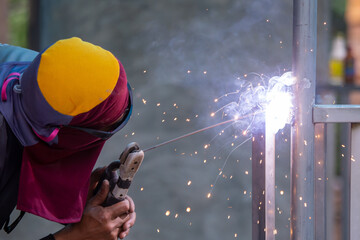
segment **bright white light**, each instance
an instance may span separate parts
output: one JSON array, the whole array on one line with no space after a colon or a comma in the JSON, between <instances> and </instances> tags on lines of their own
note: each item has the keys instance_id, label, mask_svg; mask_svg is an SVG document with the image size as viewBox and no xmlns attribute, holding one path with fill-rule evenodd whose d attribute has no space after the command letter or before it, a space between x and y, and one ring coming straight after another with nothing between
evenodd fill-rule
<instances>
[{"instance_id":1,"label":"bright white light","mask_svg":"<svg viewBox=\"0 0 360 240\"><path fill-rule=\"evenodd\" d=\"M293 107L292 100L293 96L286 92L278 92L277 94L273 94L271 99L269 99L269 102L266 108L266 127L272 129L273 133L277 133L278 131L279 130L284 128L286 124L291 122L292 116L292 111Z\"/></svg>"},{"instance_id":2,"label":"bright white light","mask_svg":"<svg viewBox=\"0 0 360 240\"><path fill-rule=\"evenodd\" d=\"M253 78L249 77L245 80L236 82L239 88L238 90L225 94L223 96L216 98L221 104L230 97L235 96L237 101L229 102L224 106L211 114L211 116L215 116L215 113L224 110L223 116L230 116L237 121L233 125L234 127L242 132L247 134L262 128L264 121L266 121L266 128L271 130L273 133L277 133L281 129L287 124L291 123L293 112L293 91L292 87L296 84L296 79L291 72L287 72L280 76L276 76L266 79L261 75L257 75ZM241 116L245 116L255 114L251 117L245 118L241 118ZM263 115L264 111L266 115L266 120Z\"/></svg>"},{"instance_id":3,"label":"bright white light","mask_svg":"<svg viewBox=\"0 0 360 240\"><path fill-rule=\"evenodd\" d=\"M273 133L277 133L279 130L284 128L286 124L290 123L292 119L293 113L293 94L288 91L288 87L294 85L296 81L291 72L286 72L280 77L274 77L269 80L269 87L266 98L267 99L266 114L266 128L270 128Z\"/></svg>"}]
</instances>

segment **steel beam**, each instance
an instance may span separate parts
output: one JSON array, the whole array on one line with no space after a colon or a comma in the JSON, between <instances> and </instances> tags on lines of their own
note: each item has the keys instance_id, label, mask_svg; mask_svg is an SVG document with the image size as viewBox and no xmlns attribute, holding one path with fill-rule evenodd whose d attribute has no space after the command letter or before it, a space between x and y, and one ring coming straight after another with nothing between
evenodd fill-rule
<instances>
[{"instance_id":1,"label":"steel beam","mask_svg":"<svg viewBox=\"0 0 360 240\"><path fill-rule=\"evenodd\" d=\"M312 120L313 108L315 101L316 71L317 4L317 0L293 0L293 71L297 81L296 82L294 93L295 97L294 104L295 108L294 121L292 128L291 177L291 201L290 238L298 240L315 240L314 207L314 139L315 135L314 128L314 124Z\"/></svg>"},{"instance_id":2,"label":"steel beam","mask_svg":"<svg viewBox=\"0 0 360 240\"><path fill-rule=\"evenodd\" d=\"M351 208L350 210L351 180L351 123L340 124L340 132L342 133L340 137L340 145L341 143L340 152L340 156L337 156L340 158L340 162L342 181L342 187L341 210L342 218L341 216L342 230L342 240L350 240L350 216Z\"/></svg>"},{"instance_id":3,"label":"steel beam","mask_svg":"<svg viewBox=\"0 0 360 240\"><path fill-rule=\"evenodd\" d=\"M316 123L346 123L353 122L351 123L360 122L360 105L315 105L313 109L313 121Z\"/></svg>"},{"instance_id":4,"label":"steel beam","mask_svg":"<svg viewBox=\"0 0 360 240\"><path fill-rule=\"evenodd\" d=\"M253 135L252 144L252 240L265 240L265 230L266 226L265 217L265 131L261 131Z\"/></svg>"},{"instance_id":5,"label":"steel beam","mask_svg":"<svg viewBox=\"0 0 360 240\"><path fill-rule=\"evenodd\" d=\"M252 147L252 240L274 240L277 233L275 227L275 134L270 128L266 128L265 123L263 123L262 129L253 136Z\"/></svg>"},{"instance_id":6,"label":"steel beam","mask_svg":"<svg viewBox=\"0 0 360 240\"><path fill-rule=\"evenodd\" d=\"M315 124L315 239L319 240L322 239L327 239L326 234L327 234L326 219L326 184L327 180L326 171L326 160L325 162L326 154L326 128L325 124Z\"/></svg>"}]
</instances>

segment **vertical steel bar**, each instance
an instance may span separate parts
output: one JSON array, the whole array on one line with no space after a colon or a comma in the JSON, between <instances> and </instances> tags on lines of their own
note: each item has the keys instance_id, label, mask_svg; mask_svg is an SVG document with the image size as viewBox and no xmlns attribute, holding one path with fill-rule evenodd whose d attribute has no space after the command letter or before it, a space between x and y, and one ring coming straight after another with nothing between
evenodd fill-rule
<instances>
[{"instance_id":1,"label":"vertical steel bar","mask_svg":"<svg viewBox=\"0 0 360 240\"><path fill-rule=\"evenodd\" d=\"M293 71L297 81L295 88L295 108L294 123L292 127L291 185L291 214L290 231L291 239L304 240L302 239L311 240L315 239L314 214L314 125L312 121L312 109L315 102L316 68L316 41L317 19L317 0L294 0L293 9Z\"/></svg>"},{"instance_id":2,"label":"vertical steel bar","mask_svg":"<svg viewBox=\"0 0 360 240\"><path fill-rule=\"evenodd\" d=\"M350 240L350 179L351 175L350 158L351 152L350 154L351 136L351 123L346 123L344 124L339 124L340 130L339 145L340 149L338 157L340 160L342 187L341 208L341 234L343 240ZM341 103L345 104L349 104L349 92L340 91L338 97ZM349 122L353 118L348 118Z\"/></svg>"},{"instance_id":3,"label":"vertical steel bar","mask_svg":"<svg viewBox=\"0 0 360 240\"><path fill-rule=\"evenodd\" d=\"M341 167L342 189L342 197L341 201L342 219L341 218L342 225L342 240L350 240L350 213L351 209L350 208L351 172L351 123L347 123L345 124L341 124L341 134L340 138L341 144L340 151Z\"/></svg>"},{"instance_id":4,"label":"vertical steel bar","mask_svg":"<svg viewBox=\"0 0 360 240\"><path fill-rule=\"evenodd\" d=\"M273 129L267 124L272 122L273 115L273 113L268 113L267 111L266 115L265 132L265 218L266 240L275 240L276 231L275 226L275 133Z\"/></svg>"},{"instance_id":5,"label":"vertical steel bar","mask_svg":"<svg viewBox=\"0 0 360 240\"><path fill-rule=\"evenodd\" d=\"M326 124L316 124L315 127L315 240L323 240L327 239L326 234L327 236L326 223L326 184L327 180L326 171Z\"/></svg>"},{"instance_id":6,"label":"vertical steel bar","mask_svg":"<svg viewBox=\"0 0 360 240\"><path fill-rule=\"evenodd\" d=\"M360 197L360 187L356 184L351 184L350 209L351 209L350 214L350 239L355 240L360 239L360 230L358 226L360 219L360 205L359 201ZM351 143L351 179L351 183L357 183L359 178L360 170L360 149L358 145L360 141L360 124L352 124Z\"/></svg>"},{"instance_id":7,"label":"vertical steel bar","mask_svg":"<svg viewBox=\"0 0 360 240\"><path fill-rule=\"evenodd\" d=\"M266 128L265 122L262 127L262 130L255 134L254 135L252 143L252 240L275 240L276 231L275 226L275 133L268 128Z\"/></svg>"},{"instance_id":8,"label":"vertical steel bar","mask_svg":"<svg viewBox=\"0 0 360 240\"><path fill-rule=\"evenodd\" d=\"M253 135L252 144L252 240L265 240L265 231L264 231L266 227L265 222L265 131L261 131Z\"/></svg>"}]
</instances>

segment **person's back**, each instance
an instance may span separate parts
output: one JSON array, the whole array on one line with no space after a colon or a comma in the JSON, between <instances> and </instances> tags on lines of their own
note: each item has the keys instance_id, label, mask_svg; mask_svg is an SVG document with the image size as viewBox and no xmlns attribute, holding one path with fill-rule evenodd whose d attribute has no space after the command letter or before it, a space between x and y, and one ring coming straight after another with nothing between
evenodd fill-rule
<instances>
[{"instance_id":1,"label":"person's back","mask_svg":"<svg viewBox=\"0 0 360 240\"><path fill-rule=\"evenodd\" d=\"M23 146L19 142L6 122L6 121L0 111L0 197L0 229L2 229L5 223L9 218L10 214L16 206L20 172ZM35 58L38 53L34 51L18 47L5 44L0 44L0 64L11 62L30 62ZM8 231L12 229L4 229Z\"/></svg>"},{"instance_id":2,"label":"person's back","mask_svg":"<svg viewBox=\"0 0 360 240\"><path fill-rule=\"evenodd\" d=\"M21 164L22 154L23 148L12 132L1 113L0 114L0 180L0 210L0 229L2 229L6 221L8 221L11 213L16 206ZM11 231L11 227L10 229L5 226L5 231Z\"/></svg>"}]
</instances>

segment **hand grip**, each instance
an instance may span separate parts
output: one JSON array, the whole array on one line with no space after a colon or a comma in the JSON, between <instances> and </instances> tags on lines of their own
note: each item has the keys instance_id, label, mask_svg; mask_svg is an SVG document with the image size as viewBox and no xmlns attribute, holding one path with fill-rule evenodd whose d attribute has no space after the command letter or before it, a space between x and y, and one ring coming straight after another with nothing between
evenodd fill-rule
<instances>
[{"instance_id":1,"label":"hand grip","mask_svg":"<svg viewBox=\"0 0 360 240\"><path fill-rule=\"evenodd\" d=\"M102 185L102 183L105 179L109 181L109 191L106 199L102 205L104 207L112 205L118 202L124 200L116 199L116 198L112 196L112 191L116 185L117 182L119 178L118 172L117 171L120 167L120 161L118 160L113 162L105 169L105 170L103 174L102 174L96 187L94 190L93 195L95 195L100 189Z\"/></svg>"},{"instance_id":2,"label":"hand grip","mask_svg":"<svg viewBox=\"0 0 360 240\"><path fill-rule=\"evenodd\" d=\"M136 143L130 143L126 148L121 155L119 160L113 162L106 168L99 181L97 186L94 190L94 196L100 189L103 181L106 179L109 181L109 192L106 199L102 205L105 207L112 205L125 199L127 193L132 181L142 162L144 158L144 151L140 150Z\"/></svg>"}]
</instances>

